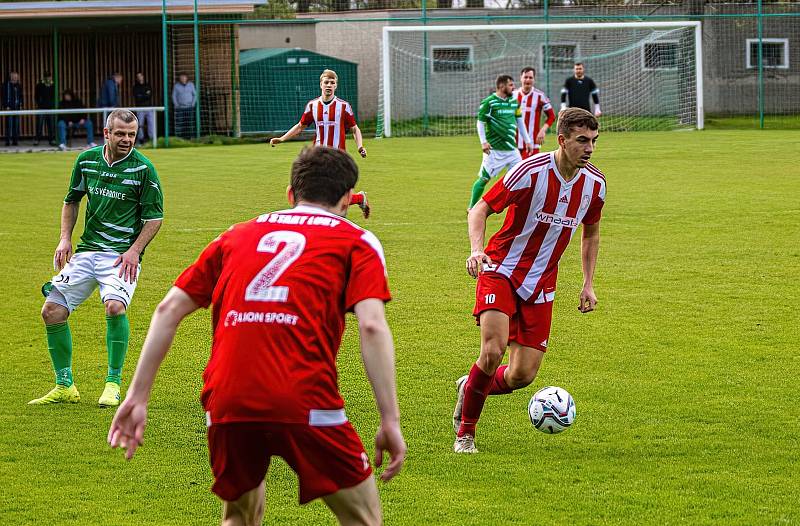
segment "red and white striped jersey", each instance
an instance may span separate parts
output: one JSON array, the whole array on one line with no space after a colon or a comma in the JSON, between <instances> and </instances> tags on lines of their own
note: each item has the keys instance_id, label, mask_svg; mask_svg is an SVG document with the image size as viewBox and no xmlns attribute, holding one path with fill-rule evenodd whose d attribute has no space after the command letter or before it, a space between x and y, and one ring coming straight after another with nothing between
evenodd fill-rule
<instances>
[{"instance_id":1,"label":"red and white striped jersey","mask_svg":"<svg viewBox=\"0 0 800 526\"><path fill-rule=\"evenodd\" d=\"M579 170L578 174L567 182L558 171L555 161L555 151L536 155L518 164L482 198L496 214L508 208L502 227L489 241L485 251L496 266L493 270L509 278L519 297L525 301L532 300L538 303L553 300L559 261L580 223L593 224L599 222L606 192L606 181L602 173L591 164Z\"/></svg>"},{"instance_id":2,"label":"red and white striped jersey","mask_svg":"<svg viewBox=\"0 0 800 526\"><path fill-rule=\"evenodd\" d=\"M315 145L326 146L346 151L345 140L347 130L356 126L353 110L348 102L335 97L327 103L323 102L321 97L308 102L300 121L305 127L315 123L316 130Z\"/></svg>"},{"instance_id":3,"label":"red and white striped jersey","mask_svg":"<svg viewBox=\"0 0 800 526\"><path fill-rule=\"evenodd\" d=\"M521 88L514 91L514 96L518 101L522 113L522 117L527 131L531 139L534 143L534 148L539 148L541 145L535 142L540 129L541 119L543 111L547 116L547 125L552 125L555 120L555 114L549 99L543 92L534 88L526 95ZM517 133L517 145L518 149L524 149L524 144L523 139L521 134Z\"/></svg>"}]
</instances>

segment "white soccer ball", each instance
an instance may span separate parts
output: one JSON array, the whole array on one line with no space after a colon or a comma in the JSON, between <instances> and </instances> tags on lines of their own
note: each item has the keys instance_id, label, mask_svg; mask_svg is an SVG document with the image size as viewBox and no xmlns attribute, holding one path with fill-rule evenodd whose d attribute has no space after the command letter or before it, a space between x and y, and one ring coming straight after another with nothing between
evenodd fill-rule
<instances>
[{"instance_id":1,"label":"white soccer ball","mask_svg":"<svg viewBox=\"0 0 800 526\"><path fill-rule=\"evenodd\" d=\"M562 432L574 422L576 415L576 406L572 397L564 388L549 386L538 390L531 399L528 405L528 411L530 419L535 428L545 433L554 434Z\"/></svg>"}]
</instances>

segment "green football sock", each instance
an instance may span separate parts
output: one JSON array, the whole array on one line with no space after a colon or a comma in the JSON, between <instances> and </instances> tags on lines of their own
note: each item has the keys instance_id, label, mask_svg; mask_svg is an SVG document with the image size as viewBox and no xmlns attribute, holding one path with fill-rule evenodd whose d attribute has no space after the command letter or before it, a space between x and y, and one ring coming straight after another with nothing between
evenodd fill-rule
<instances>
[{"instance_id":1,"label":"green football sock","mask_svg":"<svg viewBox=\"0 0 800 526\"><path fill-rule=\"evenodd\" d=\"M56 377L56 383L63 386L68 387L73 384L73 379L71 366L72 352L72 340L71 333L68 322L59 323L46 325L48 348Z\"/></svg>"},{"instance_id":2,"label":"green football sock","mask_svg":"<svg viewBox=\"0 0 800 526\"><path fill-rule=\"evenodd\" d=\"M481 198L483 194L485 188L490 179L490 177L482 171L480 176L473 185L472 190L471 198L469 208L472 208Z\"/></svg>"},{"instance_id":3,"label":"green football sock","mask_svg":"<svg viewBox=\"0 0 800 526\"><path fill-rule=\"evenodd\" d=\"M106 316L107 326L107 333L106 337L108 354L108 374L106 378L106 382L121 383L121 374L128 345L130 329L129 328L129 322L126 314L114 316Z\"/></svg>"}]
</instances>

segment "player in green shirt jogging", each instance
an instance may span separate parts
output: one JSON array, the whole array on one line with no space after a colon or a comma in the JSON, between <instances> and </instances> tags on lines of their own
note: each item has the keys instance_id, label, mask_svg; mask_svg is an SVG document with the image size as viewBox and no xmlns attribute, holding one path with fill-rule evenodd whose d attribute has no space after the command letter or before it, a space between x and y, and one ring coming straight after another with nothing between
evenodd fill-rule
<instances>
[{"instance_id":1,"label":"player in green shirt jogging","mask_svg":"<svg viewBox=\"0 0 800 526\"><path fill-rule=\"evenodd\" d=\"M100 297L105 306L107 327L108 373L105 379L105 388L98 402L101 407L116 406L120 400L121 373L128 345L129 327L126 311L134 293L141 268L140 263L145 248L159 230L163 216L163 198L161 186L155 169L149 160L134 148L138 127L135 115L128 110L116 109L109 114L104 131L105 144L82 152L75 162L68 192L61 212L61 238L54 255L53 265L58 274L42 288L47 298L41 311L46 330L48 347L55 372L56 386L41 398L31 400L28 404L75 403L81 399L72 377L72 338L67 318L99 286ZM77 220L81 200L85 195L87 199L84 230L74 255L72 248L72 233Z\"/></svg>"},{"instance_id":2,"label":"player in green shirt jogging","mask_svg":"<svg viewBox=\"0 0 800 526\"><path fill-rule=\"evenodd\" d=\"M509 169L522 160L516 145L516 132L521 133L527 153L533 152L533 144L525 128L519 103L513 95L514 87L513 77L506 75L499 75L496 80L496 92L483 100L480 105L477 121L477 129L483 152L483 159L478 177L473 186L469 208L473 207L481 197L488 181L499 174L505 169Z\"/></svg>"}]
</instances>

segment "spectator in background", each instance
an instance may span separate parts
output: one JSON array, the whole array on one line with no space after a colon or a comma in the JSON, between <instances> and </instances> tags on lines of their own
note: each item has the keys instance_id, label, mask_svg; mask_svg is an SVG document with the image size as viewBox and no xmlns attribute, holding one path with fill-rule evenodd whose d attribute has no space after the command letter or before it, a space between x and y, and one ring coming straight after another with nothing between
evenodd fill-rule
<instances>
[{"instance_id":1,"label":"spectator in background","mask_svg":"<svg viewBox=\"0 0 800 526\"><path fill-rule=\"evenodd\" d=\"M45 110L54 109L55 105L55 88L52 77L49 71L45 71L43 77L35 86L35 101L36 109L41 109ZM38 145L41 139L45 138L50 145L55 145L55 117L52 113L51 114L36 115L36 133L34 142L34 146Z\"/></svg>"},{"instance_id":2,"label":"spectator in background","mask_svg":"<svg viewBox=\"0 0 800 526\"><path fill-rule=\"evenodd\" d=\"M570 107L577 107L593 113L595 117L599 117L601 113L599 101L599 90L593 80L585 75L585 69L583 63L577 61L574 65L574 75L566 79L564 86L561 91L561 110ZM590 96L594 105L593 111L590 103ZM569 99L569 103L567 105L567 99Z\"/></svg>"},{"instance_id":3,"label":"spectator in background","mask_svg":"<svg viewBox=\"0 0 800 526\"><path fill-rule=\"evenodd\" d=\"M9 78L4 82L2 92L2 106L3 110L12 111L21 110L23 105L23 94L21 85L19 81L19 74L13 70L9 75ZM15 115L6 117L6 123L5 146L18 145L19 135L19 116Z\"/></svg>"},{"instance_id":4,"label":"spectator in background","mask_svg":"<svg viewBox=\"0 0 800 526\"><path fill-rule=\"evenodd\" d=\"M87 143L90 148L96 146L93 134L93 124L85 112L76 111L76 112L60 114L58 124L58 133L59 149L66 150L66 139L68 130L76 130L82 128L86 129L87 137ZM73 109L77 110L85 108L81 99L74 95L73 91L68 89L64 91L60 106L61 109Z\"/></svg>"},{"instance_id":5,"label":"spectator in background","mask_svg":"<svg viewBox=\"0 0 800 526\"><path fill-rule=\"evenodd\" d=\"M188 78L187 74L181 74L178 81L174 86L172 92L172 100L175 110L175 128L177 136L187 139L191 138L194 134L194 110L197 98L194 84Z\"/></svg>"},{"instance_id":6,"label":"spectator in background","mask_svg":"<svg viewBox=\"0 0 800 526\"><path fill-rule=\"evenodd\" d=\"M152 89L149 83L147 83L142 72L136 72L136 80L133 89L134 105L138 107L145 107L152 106ZM154 111L148 110L146 111L137 111L136 115L139 122L137 141L142 142L145 136L144 131L146 125L148 138L152 141L156 135L156 129L154 117Z\"/></svg>"},{"instance_id":7,"label":"spectator in background","mask_svg":"<svg viewBox=\"0 0 800 526\"><path fill-rule=\"evenodd\" d=\"M123 76L118 72L113 72L105 81L102 86L99 102L99 106L103 108L115 108L119 106L120 102L119 89Z\"/></svg>"}]
</instances>

